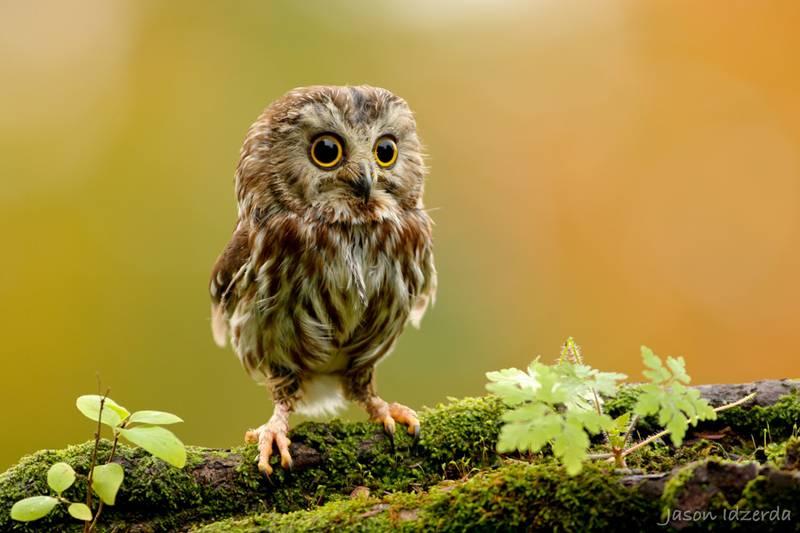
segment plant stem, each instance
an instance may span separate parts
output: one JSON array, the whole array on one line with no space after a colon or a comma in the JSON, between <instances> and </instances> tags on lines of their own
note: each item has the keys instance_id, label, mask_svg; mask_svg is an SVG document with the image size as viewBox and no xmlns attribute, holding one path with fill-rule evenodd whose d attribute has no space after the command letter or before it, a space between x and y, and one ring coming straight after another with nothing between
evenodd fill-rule
<instances>
[{"instance_id":1,"label":"plant stem","mask_svg":"<svg viewBox=\"0 0 800 533\"><path fill-rule=\"evenodd\" d=\"M104 404L107 396L110 391L107 390L105 395L101 397L98 415L97 428L94 436L95 440L90 463L89 471L87 477L87 492L86 505L91 510L93 501L92 494L92 485L93 471L96 465L97 454L98 450L102 425L102 413L104 408ZM84 533L89 533L91 530L93 522L85 521L84 524Z\"/></svg>"},{"instance_id":2,"label":"plant stem","mask_svg":"<svg viewBox=\"0 0 800 533\"><path fill-rule=\"evenodd\" d=\"M670 433L669 429L666 429L642 441L627 449L622 451L622 457L626 456L633 452ZM720 412L737 406L747 402L755 397L757 393L752 393L736 401L713 409L716 412ZM690 423L696 423L698 418L694 416Z\"/></svg>"},{"instance_id":3,"label":"plant stem","mask_svg":"<svg viewBox=\"0 0 800 533\"><path fill-rule=\"evenodd\" d=\"M90 525L87 533L91 533L94 529L96 525L100 515L103 509L104 505L103 501L101 500L98 505L98 508ZM112 446L111 452L108 460L106 464L110 464L114 458L118 443L119 439L119 434L116 430L114 433L114 440Z\"/></svg>"},{"instance_id":4,"label":"plant stem","mask_svg":"<svg viewBox=\"0 0 800 533\"><path fill-rule=\"evenodd\" d=\"M634 414L632 418L627 431L624 438L622 447L627 446L629 442L636 425L639 419L640 418L638 414Z\"/></svg>"},{"instance_id":5,"label":"plant stem","mask_svg":"<svg viewBox=\"0 0 800 533\"><path fill-rule=\"evenodd\" d=\"M565 347L569 356L573 359L575 363L582 365L583 361L580 346L577 345L571 337L569 338ZM589 387L593 397L593 401L596 411L599 416L603 416L603 412L598 393L593 387ZM608 434L604 429L602 432L605 442L609 442Z\"/></svg>"},{"instance_id":6,"label":"plant stem","mask_svg":"<svg viewBox=\"0 0 800 533\"><path fill-rule=\"evenodd\" d=\"M594 454L588 454L587 457L590 461L591 460L614 459L614 454L612 453L598 453Z\"/></svg>"},{"instance_id":7,"label":"plant stem","mask_svg":"<svg viewBox=\"0 0 800 533\"><path fill-rule=\"evenodd\" d=\"M595 408L598 415L602 417L603 413L602 407L597 393L594 388L590 387L590 391L592 392L594 399ZM608 434L606 430L602 430L602 434L604 439L606 443L610 442Z\"/></svg>"}]
</instances>

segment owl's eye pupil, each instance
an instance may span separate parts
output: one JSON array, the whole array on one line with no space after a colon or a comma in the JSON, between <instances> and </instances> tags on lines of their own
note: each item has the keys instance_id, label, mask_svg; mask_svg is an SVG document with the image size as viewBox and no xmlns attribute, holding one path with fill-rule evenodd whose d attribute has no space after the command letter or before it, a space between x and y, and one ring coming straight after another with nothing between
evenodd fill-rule
<instances>
[{"instance_id":1,"label":"owl's eye pupil","mask_svg":"<svg viewBox=\"0 0 800 533\"><path fill-rule=\"evenodd\" d=\"M397 158L397 147L395 141L388 137L384 137L376 143L374 151L375 158L379 164L381 166L385 168L389 167L394 164Z\"/></svg>"},{"instance_id":2,"label":"owl's eye pupil","mask_svg":"<svg viewBox=\"0 0 800 533\"><path fill-rule=\"evenodd\" d=\"M317 160L323 163L329 163L335 160L338 156L338 147L333 141L326 139L316 144L314 153Z\"/></svg>"},{"instance_id":3,"label":"owl's eye pupil","mask_svg":"<svg viewBox=\"0 0 800 533\"><path fill-rule=\"evenodd\" d=\"M339 150L337 145L331 139L324 139L316 144L314 152L315 156L319 162L329 164L337 159Z\"/></svg>"},{"instance_id":4,"label":"owl's eye pupil","mask_svg":"<svg viewBox=\"0 0 800 533\"><path fill-rule=\"evenodd\" d=\"M327 134L319 137L314 141L311 147L311 158L315 164L325 169L334 167L341 161L343 154L342 146L340 141L332 135Z\"/></svg>"},{"instance_id":5,"label":"owl's eye pupil","mask_svg":"<svg viewBox=\"0 0 800 533\"><path fill-rule=\"evenodd\" d=\"M382 162L386 163L392 160L395 151L393 143L387 141L383 141L378 145L377 149L377 153L378 159Z\"/></svg>"}]
</instances>

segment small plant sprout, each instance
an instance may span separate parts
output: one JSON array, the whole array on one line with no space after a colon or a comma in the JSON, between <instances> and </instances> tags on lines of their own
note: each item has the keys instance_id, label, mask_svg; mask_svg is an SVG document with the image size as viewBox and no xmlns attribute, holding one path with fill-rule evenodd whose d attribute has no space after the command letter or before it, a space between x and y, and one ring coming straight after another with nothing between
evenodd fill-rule
<instances>
[{"instance_id":1,"label":"small plant sprout","mask_svg":"<svg viewBox=\"0 0 800 533\"><path fill-rule=\"evenodd\" d=\"M623 374L597 371L584 363L580 348L571 337L562 348L560 358L553 364L547 365L535 359L525 371L513 368L487 373L487 390L499 396L511 409L505 413L497 447L499 452L538 452L548 444L554 456L563 463L568 473L574 475L581 471L584 461L588 459L603 459L614 462L617 467L624 468L626 455L668 435L676 448L681 445L689 427L701 420L714 420L718 412L747 402L756 395L751 394L733 403L713 408L701 397L698 390L688 387L690 380L683 357L667 357L666 364L647 347L640 348L645 369L643 374L649 381L641 386L641 392L631 412L626 412L614 419L603 412L603 398L614 397L619 389L618 383L628 377ZM633 445L630 441L639 418L657 414L658 423L666 429ZM602 434L602 453L590 454L591 436Z\"/></svg>"},{"instance_id":2,"label":"small plant sprout","mask_svg":"<svg viewBox=\"0 0 800 533\"><path fill-rule=\"evenodd\" d=\"M124 469L120 464L113 462L120 436L179 469L186 464L186 453L184 445L173 433L160 426L183 422L180 418L172 414L159 411L139 411L131 413L110 398L106 395L87 395L79 397L76 402L77 409L91 420L97 423L90 466L86 476L78 475L69 464L61 462L51 465L47 477L48 485L55 495L32 496L16 502L11 509L11 517L15 520L27 522L43 518L59 505L66 505L68 513L76 519L84 522L84 533L94 531L104 505L114 505L118 491L124 479ZM98 449L103 425L109 426L113 434L112 448L105 464L98 464ZM86 502L74 502L62 495L79 477L86 482ZM94 506L94 496L99 499Z\"/></svg>"},{"instance_id":3,"label":"small plant sprout","mask_svg":"<svg viewBox=\"0 0 800 533\"><path fill-rule=\"evenodd\" d=\"M535 359L528 367L527 372L512 368L488 373L487 389L501 397L508 405L514 408L503 415L504 424L498 438L498 452L509 452L515 450L537 452L547 444L551 445L554 456L561 460L570 474L575 474L580 471L590 445L590 435L613 429L614 421L602 411L600 393L610 397L616 393L616 382L626 378L623 374L601 372L583 364L578 347L570 339L557 363L548 366Z\"/></svg>"}]
</instances>

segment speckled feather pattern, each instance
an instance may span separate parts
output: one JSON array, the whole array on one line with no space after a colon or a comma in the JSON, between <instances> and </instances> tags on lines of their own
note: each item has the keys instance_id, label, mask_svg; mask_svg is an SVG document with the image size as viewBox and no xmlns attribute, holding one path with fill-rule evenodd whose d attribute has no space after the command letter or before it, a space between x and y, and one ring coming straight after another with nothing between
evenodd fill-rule
<instances>
[{"instance_id":1,"label":"speckled feather pattern","mask_svg":"<svg viewBox=\"0 0 800 533\"><path fill-rule=\"evenodd\" d=\"M229 341L250 376L267 384L276 400L286 402L293 410L317 415L335 411L344 397L364 401L372 392L373 367L390 353L408 321L417 326L437 290L432 245L432 223L422 204L424 169L413 116L404 101L386 90L370 87L317 87L295 89L266 109L248 131L234 181L239 208L236 229L214 267L210 285L213 335L220 345ZM311 163L308 156L311 141L323 132L333 132L344 140L345 160L339 168L324 171ZM374 163L373 145L382 134L396 139L399 157L393 167L385 170ZM366 203L350 193L347 184L362 174L367 164L374 181L370 198Z\"/></svg>"}]
</instances>

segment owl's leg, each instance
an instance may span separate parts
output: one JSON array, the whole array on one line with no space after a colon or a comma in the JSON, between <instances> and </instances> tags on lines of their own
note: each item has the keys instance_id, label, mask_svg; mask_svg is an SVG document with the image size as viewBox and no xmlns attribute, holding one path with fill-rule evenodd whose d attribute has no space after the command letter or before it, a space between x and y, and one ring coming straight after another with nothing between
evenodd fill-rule
<instances>
[{"instance_id":1,"label":"owl's leg","mask_svg":"<svg viewBox=\"0 0 800 533\"><path fill-rule=\"evenodd\" d=\"M291 469L293 462L289 449L291 443L287 435L289 430L289 416L292 410L295 395L299 388L299 383L295 376L287 372L282 372L277 369L271 375L268 385L271 390L275 407L272 415L268 422L257 428L247 431L245 438L246 443L258 443L259 453L258 469L270 476L273 470L269 462L273 449L273 443L276 445L281 458L281 466L285 469Z\"/></svg>"},{"instance_id":2,"label":"owl's leg","mask_svg":"<svg viewBox=\"0 0 800 533\"><path fill-rule=\"evenodd\" d=\"M363 406L372 420L382 423L385 431L394 444L393 438L396 430L395 426L397 422L407 425L409 434L414 437L414 443L418 440L420 433L420 424L415 411L408 407L398 403L388 403L378 396L375 390L374 377L374 366L349 371L344 378L344 384L345 396Z\"/></svg>"}]
</instances>

